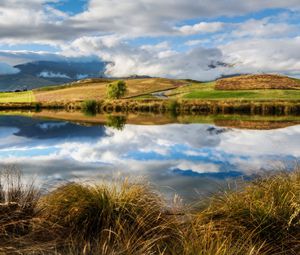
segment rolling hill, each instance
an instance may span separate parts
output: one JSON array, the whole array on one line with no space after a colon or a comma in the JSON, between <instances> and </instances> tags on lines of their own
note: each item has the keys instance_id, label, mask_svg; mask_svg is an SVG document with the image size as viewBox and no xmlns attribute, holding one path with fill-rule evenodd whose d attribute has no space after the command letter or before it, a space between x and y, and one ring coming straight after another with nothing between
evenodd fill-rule
<instances>
[{"instance_id":1,"label":"rolling hill","mask_svg":"<svg viewBox=\"0 0 300 255\"><path fill-rule=\"evenodd\" d=\"M300 89L300 81L286 76L266 74L260 75L244 75L233 77L216 80L215 89L220 90L246 90L269 89Z\"/></svg>"},{"instance_id":2,"label":"rolling hill","mask_svg":"<svg viewBox=\"0 0 300 255\"><path fill-rule=\"evenodd\" d=\"M288 77L269 75L264 77L252 75L253 76L243 76L225 79L227 85L227 79L235 79L235 81L243 80L241 90L237 82L232 90L216 89L217 85L224 79L213 82L201 82L189 80L180 80L161 78L131 78L125 79L128 88L128 92L124 98L137 100L142 99L168 99L175 100L179 99L216 100L248 100L253 101L300 100L300 81ZM52 103L57 102L64 103L88 100L101 100L106 99L106 85L115 80L106 78L89 78L61 85L53 85L35 89L26 92L14 93L0 93L0 103L29 102L33 102ZM267 84L266 77L273 82L276 78L278 83ZM247 83L245 80L253 82ZM231 86L229 82L227 86ZM277 87L282 89L276 89Z\"/></svg>"}]
</instances>

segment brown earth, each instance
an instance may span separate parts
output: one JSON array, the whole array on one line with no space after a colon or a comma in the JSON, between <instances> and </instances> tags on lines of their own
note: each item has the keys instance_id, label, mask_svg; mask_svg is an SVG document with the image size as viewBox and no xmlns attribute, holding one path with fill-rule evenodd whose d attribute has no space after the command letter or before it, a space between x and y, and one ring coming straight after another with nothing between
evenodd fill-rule
<instances>
[{"instance_id":1,"label":"brown earth","mask_svg":"<svg viewBox=\"0 0 300 255\"><path fill-rule=\"evenodd\" d=\"M220 90L245 90L268 89L300 89L300 80L294 79L289 77L278 75L263 74L261 75L244 75L240 76L221 79L216 81L215 89Z\"/></svg>"}]
</instances>

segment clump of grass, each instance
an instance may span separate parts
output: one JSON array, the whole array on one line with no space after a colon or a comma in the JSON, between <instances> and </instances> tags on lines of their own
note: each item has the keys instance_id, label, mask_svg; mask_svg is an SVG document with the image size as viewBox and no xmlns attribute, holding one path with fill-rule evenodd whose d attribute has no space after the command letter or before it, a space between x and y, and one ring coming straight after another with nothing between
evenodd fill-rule
<instances>
[{"instance_id":1,"label":"clump of grass","mask_svg":"<svg viewBox=\"0 0 300 255\"><path fill-rule=\"evenodd\" d=\"M181 235L177 225L177 220L173 217L164 213L165 206L161 198L155 193L144 186L136 184L130 184L125 182L120 187L100 185L93 186L71 183L59 188L45 197L42 201L42 214L44 218L56 225L60 225L65 233L63 236L68 239L71 245L70 249L77 254L158 254L173 251L180 248Z\"/></svg>"},{"instance_id":2,"label":"clump of grass","mask_svg":"<svg viewBox=\"0 0 300 255\"><path fill-rule=\"evenodd\" d=\"M118 254L173 255L177 254L190 255L198 254L203 255L231 255L300 254L300 171L280 173L245 183L238 189L219 194L205 200L187 209L182 207L173 208L165 203L163 198L146 185L126 182L116 185L91 185L79 183L69 183L61 186L41 197L32 187L23 185L20 172L14 170L9 172L5 172L1 175L0 196L0 252L17 254Z\"/></svg>"},{"instance_id":3,"label":"clump of grass","mask_svg":"<svg viewBox=\"0 0 300 255\"><path fill-rule=\"evenodd\" d=\"M211 198L208 206L195 215L196 222L195 225L201 228L207 224L213 224L214 228L229 233L229 237L233 233L238 236L248 237L244 240L250 239L249 241L253 243L263 244L262 250L268 251L268 254L300 254L300 172L298 169L296 172L290 173L283 172L266 178L260 178L248 184L241 191L229 191L222 195Z\"/></svg>"},{"instance_id":4,"label":"clump of grass","mask_svg":"<svg viewBox=\"0 0 300 255\"><path fill-rule=\"evenodd\" d=\"M82 108L83 112L87 115L92 116L96 115L98 106L96 101L94 100L87 100L82 103Z\"/></svg>"},{"instance_id":5,"label":"clump of grass","mask_svg":"<svg viewBox=\"0 0 300 255\"><path fill-rule=\"evenodd\" d=\"M0 246L8 246L15 243L14 239L27 234L31 231L31 219L35 216L37 203L40 196L39 191L34 188L33 184L24 184L21 172L13 167L5 170L1 170L0 175L0 238L1 242Z\"/></svg>"}]
</instances>

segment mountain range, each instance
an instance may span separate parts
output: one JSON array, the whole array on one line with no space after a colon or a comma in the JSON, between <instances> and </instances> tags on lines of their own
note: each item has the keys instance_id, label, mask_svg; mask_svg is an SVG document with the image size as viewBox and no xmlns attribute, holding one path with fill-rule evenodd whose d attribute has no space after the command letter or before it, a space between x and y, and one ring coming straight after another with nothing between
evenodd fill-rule
<instances>
[{"instance_id":1,"label":"mountain range","mask_svg":"<svg viewBox=\"0 0 300 255\"><path fill-rule=\"evenodd\" d=\"M27 88L28 89L32 89L45 86L54 85L71 82L77 80L88 78L104 77L105 67L107 63L99 61L83 62L54 61L37 61L35 62L31 62L14 66L20 71L15 74L0 75L0 91L14 91L14 90Z\"/></svg>"}]
</instances>

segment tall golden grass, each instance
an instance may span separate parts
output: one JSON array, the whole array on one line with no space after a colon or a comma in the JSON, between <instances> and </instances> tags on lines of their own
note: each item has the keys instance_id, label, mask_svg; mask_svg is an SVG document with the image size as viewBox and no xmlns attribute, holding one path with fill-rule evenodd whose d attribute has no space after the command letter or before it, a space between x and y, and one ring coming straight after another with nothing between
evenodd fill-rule
<instances>
[{"instance_id":1,"label":"tall golden grass","mask_svg":"<svg viewBox=\"0 0 300 255\"><path fill-rule=\"evenodd\" d=\"M28 185L23 185L21 173L17 171L4 172L1 176L0 233L0 254L119 254L142 254L149 255L156 254L173 255L177 254L190 255L221 255L300 254L300 169L291 172L282 172L243 183L239 189L227 191L188 206L173 206L165 202L163 198L149 186L138 183L133 183L126 181L115 185L101 184L96 185L77 183L70 183L60 186L44 195L37 191L32 184Z\"/></svg>"}]
</instances>

